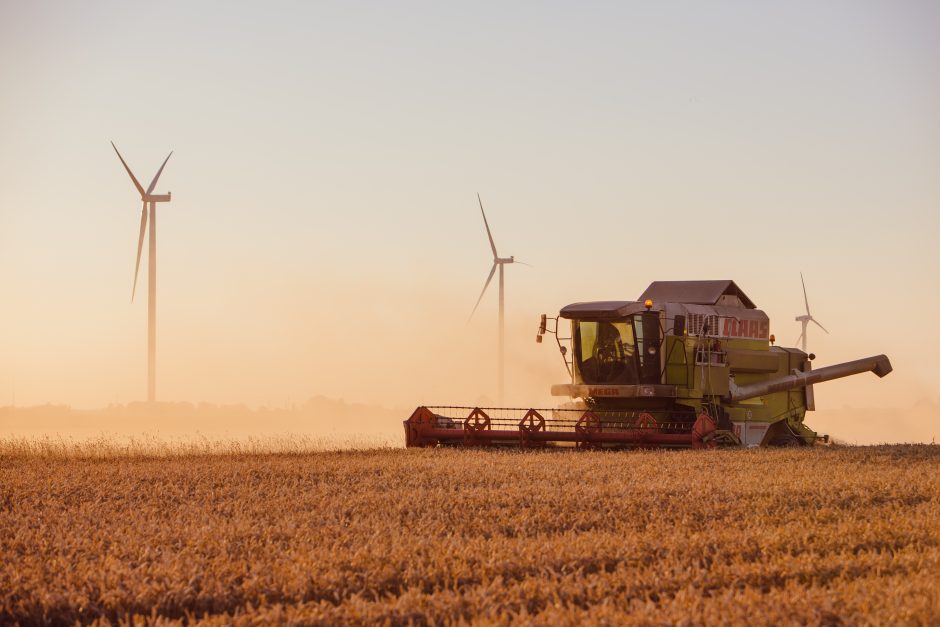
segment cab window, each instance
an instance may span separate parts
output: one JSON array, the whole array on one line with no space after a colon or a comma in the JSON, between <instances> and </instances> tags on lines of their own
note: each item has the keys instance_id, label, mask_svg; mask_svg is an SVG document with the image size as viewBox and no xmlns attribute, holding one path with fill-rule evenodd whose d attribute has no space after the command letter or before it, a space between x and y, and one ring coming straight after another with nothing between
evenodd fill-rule
<instances>
[{"instance_id":1,"label":"cab window","mask_svg":"<svg viewBox=\"0 0 940 627\"><path fill-rule=\"evenodd\" d=\"M575 339L577 344L576 349L576 361L582 381L589 384L638 384L636 360L636 342L632 321L580 321L576 323Z\"/></svg>"}]
</instances>

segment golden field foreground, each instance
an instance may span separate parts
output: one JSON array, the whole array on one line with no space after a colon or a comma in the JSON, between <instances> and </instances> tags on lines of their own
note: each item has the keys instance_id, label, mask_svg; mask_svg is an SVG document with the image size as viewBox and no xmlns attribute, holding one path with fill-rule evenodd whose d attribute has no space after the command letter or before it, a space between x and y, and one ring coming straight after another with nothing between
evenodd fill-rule
<instances>
[{"instance_id":1,"label":"golden field foreground","mask_svg":"<svg viewBox=\"0 0 940 627\"><path fill-rule=\"evenodd\" d=\"M67 449L0 441L0 623L120 621L137 616L185 621L200 618L212 623L443 623L460 622L754 624L937 624L940 620L940 446L606 453L380 449L363 451L270 453L226 450L136 453L131 450Z\"/></svg>"}]
</instances>

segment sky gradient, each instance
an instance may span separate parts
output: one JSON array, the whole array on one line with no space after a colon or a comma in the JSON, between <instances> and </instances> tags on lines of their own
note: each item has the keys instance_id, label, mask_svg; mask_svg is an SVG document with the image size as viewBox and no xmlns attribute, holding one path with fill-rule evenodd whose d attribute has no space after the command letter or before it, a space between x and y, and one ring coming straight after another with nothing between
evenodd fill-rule
<instances>
[{"instance_id":1,"label":"sky gradient","mask_svg":"<svg viewBox=\"0 0 940 627\"><path fill-rule=\"evenodd\" d=\"M175 150L156 192L173 191L173 201L158 208L158 397L169 400L278 404L318 395L403 406L495 398L496 294L491 290L470 325L465 322L492 262L474 194L483 198L499 251L533 264L507 268L507 403L548 403L547 387L566 378L554 346L533 342L538 315L578 300L635 298L652 280L733 278L771 319L771 330L785 346L797 340L802 302L799 272L804 272L813 313L832 335L811 328L810 345L819 365L885 352L896 371L881 382L869 377L817 386L817 406L895 407L924 398L940 402L940 347L936 319L940 304L940 5L934 2L490 3L201 3L0 2L0 286L0 405L54 402L87 408L145 397L146 301L130 302L140 200L107 142L114 140L139 178L148 182L168 151Z\"/></svg>"}]
</instances>

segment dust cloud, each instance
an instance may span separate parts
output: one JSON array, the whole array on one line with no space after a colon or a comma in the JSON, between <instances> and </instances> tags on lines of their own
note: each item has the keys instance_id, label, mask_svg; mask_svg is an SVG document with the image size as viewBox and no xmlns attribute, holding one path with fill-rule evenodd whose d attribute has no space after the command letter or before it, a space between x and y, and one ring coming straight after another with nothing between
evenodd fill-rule
<instances>
[{"instance_id":1,"label":"dust cloud","mask_svg":"<svg viewBox=\"0 0 940 627\"><path fill-rule=\"evenodd\" d=\"M472 320L467 320L475 295L472 288L464 295L445 284L431 285L432 298L419 279L413 284L385 284L365 279L340 284L327 279L264 280L259 276L233 289L210 295L189 294L185 300L170 293L162 299L158 327L157 405L142 404L146 380L146 323L135 313L137 324L95 329L91 334L59 329L42 335L25 324L21 352L30 354L29 360L20 360L16 388L5 390L9 403L0 403L0 422L6 435L90 438L109 434L128 436L145 433L162 437L203 436L221 438L239 438L293 433L341 440L360 437L403 443L402 423L418 405L498 405L496 297L492 288ZM555 345L534 343L539 310L507 314L505 405L542 406L550 405L549 385L566 380L565 368Z\"/></svg>"}]
</instances>

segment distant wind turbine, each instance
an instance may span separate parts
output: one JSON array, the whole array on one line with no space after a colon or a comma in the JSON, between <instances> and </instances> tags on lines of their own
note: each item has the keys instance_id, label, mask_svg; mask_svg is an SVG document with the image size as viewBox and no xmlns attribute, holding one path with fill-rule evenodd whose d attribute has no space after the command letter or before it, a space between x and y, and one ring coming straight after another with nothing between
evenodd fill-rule
<instances>
[{"instance_id":1,"label":"distant wind turbine","mask_svg":"<svg viewBox=\"0 0 940 627\"><path fill-rule=\"evenodd\" d=\"M148 204L149 206L149 227L148 286L148 377L147 400L151 403L155 401L156 375L156 204L162 202L170 202L172 196L169 192L164 195L153 194L154 189L172 152L166 158L146 190L141 185L112 141L112 146L139 193L143 204L141 216L138 245L131 303L134 299L145 233L148 225Z\"/></svg>"},{"instance_id":2,"label":"distant wind turbine","mask_svg":"<svg viewBox=\"0 0 940 627\"><path fill-rule=\"evenodd\" d=\"M524 265L530 265L515 260L513 256L503 258L499 257L488 223L479 193L478 200L491 249L493 254L493 264L479 297L468 319L468 323L472 318L480 303L498 267L499 270L499 298L498 321L498 394L499 402L502 403L504 398L504 266L508 264L517 263Z\"/></svg>"},{"instance_id":3,"label":"distant wind turbine","mask_svg":"<svg viewBox=\"0 0 940 627\"><path fill-rule=\"evenodd\" d=\"M806 309L806 314L795 317L795 320L802 323L802 328L801 333L796 343L801 343L801 349L806 353L807 347L807 328L809 323L811 322L815 324L828 334L830 333L817 321L811 315L804 281L802 273L800 273L803 290Z\"/></svg>"}]
</instances>

